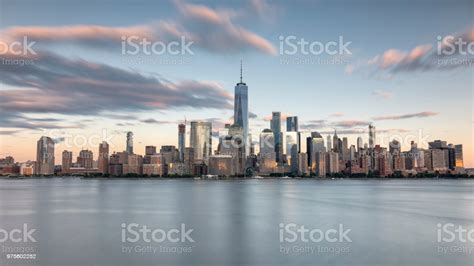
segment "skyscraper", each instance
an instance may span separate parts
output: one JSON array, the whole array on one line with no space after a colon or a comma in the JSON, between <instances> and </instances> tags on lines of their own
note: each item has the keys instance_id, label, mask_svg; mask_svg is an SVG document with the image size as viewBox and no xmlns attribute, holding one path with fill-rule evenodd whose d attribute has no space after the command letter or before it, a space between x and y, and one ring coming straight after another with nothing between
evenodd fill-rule
<instances>
[{"instance_id":1,"label":"skyscraper","mask_svg":"<svg viewBox=\"0 0 474 266\"><path fill-rule=\"evenodd\" d=\"M337 135L336 129L334 130L333 143L332 141L333 150L334 152L338 152L338 153L340 152L339 147L339 139Z\"/></svg>"},{"instance_id":2,"label":"skyscraper","mask_svg":"<svg viewBox=\"0 0 474 266\"><path fill-rule=\"evenodd\" d=\"M194 151L194 157L195 161L201 161L207 159L212 153L212 126L211 122L193 121L191 123L190 141L190 145Z\"/></svg>"},{"instance_id":3,"label":"skyscraper","mask_svg":"<svg viewBox=\"0 0 474 266\"><path fill-rule=\"evenodd\" d=\"M274 135L275 143L276 162L280 162L282 153L282 148L281 123L281 113L279 112L272 112L271 129Z\"/></svg>"},{"instance_id":4,"label":"skyscraper","mask_svg":"<svg viewBox=\"0 0 474 266\"><path fill-rule=\"evenodd\" d=\"M184 162L184 158L185 142L185 128L186 128L185 124L179 124L178 129L178 144L179 156L179 160L180 162Z\"/></svg>"},{"instance_id":5,"label":"skyscraper","mask_svg":"<svg viewBox=\"0 0 474 266\"><path fill-rule=\"evenodd\" d=\"M285 133L286 155L287 160L290 162L294 159L297 160L297 154L299 150L300 144L298 132L291 131ZM292 163L293 167L297 167L297 163L296 165ZM296 148L296 157L295 154L294 152Z\"/></svg>"},{"instance_id":6,"label":"skyscraper","mask_svg":"<svg viewBox=\"0 0 474 266\"><path fill-rule=\"evenodd\" d=\"M36 167L35 172L39 175L54 175L54 165L55 161L54 152L54 142L51 138L46 136L42 136L37 142L37 152Z\"/></svg>"},{"instance_id":7,"label":"skyscraper","mask_svg":"<svg viewBox=\"0 0 474 266\"><path fill-rule=\"evenodd\" d=\"M357 139L357 152L360 153L362 148L363 148L363 139L359 136Z\"/></svg>"},{"instance_id":8,"label":"skyscraper","mask_svg":"<svg viewBox=\"0 0 474 266\"><path fill-rule=\"evenodd\" d=\"M332 150L332 146L331 135L327 135L327 145L326 145L327 147L327 151L331 151Z\"/></svg>"},{"instance_id":9,"label":"skyscraper","mask_svg":"<svg viewBox=\"0 0 474 266\"><path fill-rule=\"evenodd\" d=\"M133 133L131 132L127 132L126 148L126 152L129 154L133 154Z\"/></svg>"},{"instance_id":10,"label":"skyscraper","mask_svg":"<svg viewBox=\"0 0 474 266\"><path fill-rule=\"evenodd\" d=\"M93 152L89 150L81 150L78 157L77 158L77 163L82 167L88 169L93 168Z\"/></svg>"},{"instance_id":11,"label":"skyscraper","mask_svg":"<svg viewBox=\"0 0 474 266\"><path fill-rule=\"evenodd\" d=\"M458 144L460 145L455 145L455 167L464 167L463 160L463 149L462 144Z\"/></svg>"},{"instance_id":12,"label":"skyscraper","mask_svg":"<svg viewBox=\"0 0 474 266\"><path fill-rule=\"evenodd\" d=\"M260 135L260 154L270 154L275 152L275 144L274 146L275 138L273 132L269 129L264 129Z\"/></svg>"},{"instance_id":13,"label":"skyscraper","mask_svg":"<svg viewBox=\"0 0 474 266\"><path fill-rule=\"evenodd\" d=\"M371 124L369 124L369 149L372 150L373 150L376 144L376 137L375 126L374 126Z\"/></svg>"},{"instance_id":14,"label":"skyscraper","mask_svg":"<svg viewBox=\"0 0 474 266\"><path fill-rule=\"evenodd\" d=\"M298 117L296 116L290 116L292 117L287 117L286 123L287 127L287 132L297 132L298 130Z\"/></svg>"},{"instance_id":15,"label":"skyscraper","mask_svg":"<svg viewBox=\"0 0 474 266\"><path fill-rule=\"evenodd\" d=\"M249 150L248 129L248 88L246 84L242 80L242 63L241 61L240 76L240 82L236 84L235 88L234 105L234 125L238 125L238 126L242 127L243 131L243 138L242 138L244 142L245 152L248 156L250 149Z\"/></svg>"},{"instance_id":16,"label":"skyscraper","mask_svg":"<svg viewBox=\"0 0 474 266\"><path fill-rule=\"evenodd\" d=\"M99 144L98 167L99 172L103 174L108 174L109 166L108 168L109 160L109 144L105 141L103 141L103 142Z\"/></svg>"},{"instance_id":17,"label":"skyscraper","mask_svg":"<svg viewBox=\"0 0 474 266\"><path fill-rule=\"evenodd\" d=\"M72 152L70 151L64 150L62 153L62 165L61 172L64 173L69 173L72 163Z\"/></svg>"}]
</instances>

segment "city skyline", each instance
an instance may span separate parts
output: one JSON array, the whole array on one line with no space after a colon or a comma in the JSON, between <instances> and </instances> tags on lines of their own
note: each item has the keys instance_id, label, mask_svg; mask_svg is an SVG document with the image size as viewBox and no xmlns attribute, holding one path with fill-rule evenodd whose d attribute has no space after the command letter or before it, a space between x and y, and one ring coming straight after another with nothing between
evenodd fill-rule
<instances>
[{"instance_id":1,"label":"city skyline","mask_svg":"<svg viewBox=\"0 0 474 266\"><path fill-rule=\"evenodd\" d=\"M245 81L248 85L248 129L255 143L263 129L268 128L273 110L281 112L282 132L286 127L286 117L297 116L300 130L320 132L325 137L336 129L353 144L360 135L367 142L367 127L371 122L376 125L380 145L387 145L392 136L414 136L422 148L428 149L428 142L438 139L463 144L465 167L474 167L472 136L472 65L460 63L449 68L426 60L435 53L439 36L462 36L467 40L474 39L471 15L458 0L448 11L440 4L412 6L404 2L395 7L387 1L377 6L365 5L362 14L357 4L347 4L347 16L336 20L339 4L302 3L293 6L282 2L250 1L238 5L233 3L175 1L154 3L150 2L135 7L130 16L115 16L106 9L101 16L94 9L95 5L85 5L73 10L65 4L58 4L54 15L34 1L20 1L26 5L9 2L0 27L3 43L27 36L37 54L31 66L14 66L1 64L2 95L2 127L0 141L1 157L13 155L17 161L35 160L33 148L40 136L51 136L56 142L55 158L60 158L63 148L78 154L82 148L94 150L103 139L109 139L110 150L119 152L127 149L122 140L124 132L133 131L136 153L145 154L145 145L179 145L175 127L187 117L188 121L201 120L213 123L213 134L223 130L225 124L233 122L235 85L239 81L238 72L240 59L244 61ZM191 55L123 55L121 36L157 36L161 40L172 41L184 36L194 42ZM326 42L338 40L341 35L349 44L351 55L305 55L300 51L295 55L282 54L280 50L289 48L281 37L294 36L299 40ZM207 36L204 27L220 35L213 43L195 38L196 34ZM79 142L71 146L65 144L80 138L95 138L94 145ZM403 21L396 15L387 15L384 9L394 8L394 14L405 13ZM343 63L307 62L303 60L343 60ZM126 11L128 3L117 1L115 9ZM160 59L180 60L184 63L162 63ZM410 140L401 143L403 150L410 149ZM41 73L33 78L23 73ZM93 21L86 14L98 14ZM392 34L405 28L406 34ZM307 21L304 25L296 22L302 18ZM376 20L392 22L377 25ZM425 19L419 20L419 12L424 13ZM353 27L344 27L349 22ZM470 59L472 55L460 57ZM189 140L189 129L185 139Z\"/></svg>"}]
</instances>

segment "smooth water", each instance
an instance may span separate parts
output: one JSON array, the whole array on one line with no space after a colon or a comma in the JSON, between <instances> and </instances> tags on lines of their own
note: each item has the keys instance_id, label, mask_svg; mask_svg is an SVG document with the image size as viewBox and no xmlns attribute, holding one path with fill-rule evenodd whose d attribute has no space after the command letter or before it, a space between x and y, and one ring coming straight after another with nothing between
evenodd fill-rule
<instances>
[{"instance_id":1,"label":"smooth water","mask_svg":"<svg viewBox=\"0 0 474 266\"><path fill-rule=\"evenodd\" d=\"M438 241L438 225L452 224L474 232L474 180L251 180L229 181L163 180L90 180L67 178L54 179L0 180L0 227L4 233L27 225L28 229L37 229L33 234L35 242L13 242L0 233L0 265L39 265L58 266L79 265L293 265L474 265L474 242L462 242L458 237L452 242ZM182 223L187 229L193 229L190 235L194 242L173 242L169 240L146 243L142 237L138 242L122 241L122 224L129 225L134 223L167 232L174 228L181 229ZM305 242L299 237L296 242L280 241L280 233L285 238L294 236L280 228L291 223L324 232L331 229L350 229L347 235L351 241L331 242L327 239ZM35 253L36 259L7 259L8 253ZM29 252L7 252L13 247L29 247ZM440 237L450 237L446 232ZM135 237L132 233L124 237Z\"/></svg>"}]
</instances>

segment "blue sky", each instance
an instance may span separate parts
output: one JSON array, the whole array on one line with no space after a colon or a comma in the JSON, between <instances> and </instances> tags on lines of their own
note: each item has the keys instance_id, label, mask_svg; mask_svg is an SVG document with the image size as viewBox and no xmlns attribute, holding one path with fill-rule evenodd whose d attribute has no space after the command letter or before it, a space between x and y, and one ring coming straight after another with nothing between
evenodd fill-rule
<instances>
[{"instance_id":1,"label":"blue sky","mask_svg":"<svg viewBox=\"0 0 474 266\"><path fill-rule=\"evenodd\" d=\"M62 66L78 67L86 80L92 73L89 63L109 66L115 68L96 72L90 89L83 83L67 95L68 86L53 90L59 83L47 83L61 70L37 58L35 66L51 71L49 78L36 77L44 83L30 92L25 90L25 84L32 84L32 80L6 66L0 69L4 109L11 110L11 116L3 118L1 150L24 160L34 158L34 144L37 138L54 130L59 139L85 134L93 136L105 128L115 139L117 151L124 149L124 131L134 130L139 151L146 145L177 144L177 123L185 118L213 120L215 131L232 116L231 101L233 88L239 77L239 61L244 61L244 81L249 85L249 108L257 117L249 121L255 138L264 127L270 127L266 117L273 111L280 111L285 115L297 115L305 129L327 133L335 128L346 133L352 143L361 134L366 142L366 123L373 122L387 140L381 139L380 144L386 146L391 136L424 135L428 140L444 139L451 143L463 143L467 164L474 166L472 150L473 65L458 64L448 68L432 62L438 36L454 35L473 41L473 3L469 1L347 1L129 1L5 1L1 3L0 29L6 41L16 40L19 36L27 36L37 42L36 50L49 56L58 56ZM120 49L120 40L106 37L113 32L134 32L136 26L153 31L154 36L170 42L172 37L162 24L182 30L197 40L193 46L194 56L122 56ZM140 98L128 107L126 96L133 93L133 86L118 86L116 90L131 90L113 97L101 99L106 107L98 107L99 87L93 87L106 75L120 75L116 69L171 82L152 99L158 108L149 108L150 102ZM278 54L280 36L291 36L324 43L336 40L341 36L350 43L351 55L338 56L297 54L288 56ZM18 99L54 96L56 102L77 99L78 106L87 98L86 113L69 105L43 109L24 107L39 104L32 100L25 105ZM332 60L336 58L344 60L342 64L295 63L302 60ZM211 97L209 102L177 99L195 92L198 98ZM161 97L161 93L167 94L175 87L183 92L169 98ZM184 64L162 64L159 60L163 59L184 60ZM21 139L25 147L19 151L10 143ZM84 32L96 26L104 27L102 32L94 34ZM129 63L139 57L155 63ZM83 148L74 146L65 148L75 151ZM414 139L425 144L423 136ZM455 57L472 59L473 55L461 56ZM291 64L282 64L281 60L290 60ZM161 99L170 99L164 107ZM141 122L153 118L155 123ZM143 93L138 87L136 93Z\"/></svg>"}]
</instances>

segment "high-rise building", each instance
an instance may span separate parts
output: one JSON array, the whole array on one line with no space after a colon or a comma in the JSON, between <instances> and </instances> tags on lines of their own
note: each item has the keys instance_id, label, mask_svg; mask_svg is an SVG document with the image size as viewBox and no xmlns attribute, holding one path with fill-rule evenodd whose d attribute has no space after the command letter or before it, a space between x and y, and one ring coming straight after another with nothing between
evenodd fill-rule
<instances>
[{"instance_id":1,"label":"high-rise building","mask_svg":"<svg viewBox=\"0 0 474 266\"><path fill-rule=\"evenodd\" d=\"M342 142L342 159L345 161L349 160L350 154L348 143L348 139L347 137L343 137Z\"/></svg>"},{"instance_id":2,"label":"high-rise building","mask_svg":"<svg viewBox=\"0 0 474 266\"><path fill-rule=\"evenodd\" d=\"M179 124L178 127L178 144L179 156L179 160L180 162L184 162L184 158L185 142L185 131L186 125L184 124Z\"/></svg>"},{"instance_id":3,"label":"high-rise building","mask_svg":"<svg viewBox=\"0 0 474 266\"><path fill-rule=\"evenodd\" d=\"M267 174L272 173L275 167L276 162L275 143L275 137L271 129L264 129L260 135L260 143L259 166L259 172L263 174Z\"/></svg>"},{"instance_id":4,"label":"high-rise building","mask_svg":"<svg viewBox=\"0 0 474 266\"><path fill-rule=\"evenodd\" d=\"M401 151L401 146L400 142L394 139L395 140L392 140L389 144L389 150L390 154L394 155L395 154L399 154Z\"/></svg>"},{"instance_id":5,"label":"high-rise building","mask_svg":"<svg viewBox=\"0 0 474 266\"><path fill-rule=\"evenodd\" d=\"M271 129L274 135L275 143L276 162L280 162L282 158L283 148L282 143L283 145L281 130L281 113L279 112L272 112Z\"/></svg>"},{"instance_id":6,"label":"high-rise building","mask_svg":"<svg viewBox=\"0 0 474 266\"><path fill-rule=\"evenodd\" d=\"M126 152L129 154L133 154L133 133L131 132L127 132L126 148Z\"/></svg>"},{"instance_id":7,"label":"high-rise building","mask_svg":"<svg viewBox=\"0 0 474 266\"><path fill-rule=\"evenodd\" d=\"M331 151L332 149L332 144L331 135L329 134L328 133L326 142L327 150L327 151Z\"/></svg>"},{"instance_id":8,"label":"high-rise building","mask_svg":"<svg viewBox=\"0 0 474 266\"><path fill-rule=\"evenodd\" d=\"M431 161L426 161L425 159L425 164L432 164L430 165L433 171L446 171L447 169L448 164L447 163L445 160L445 152L441 149L431 149L430 151L426 151L425 154L430 152L431 154Z\"/></svg>"},{"instance_id":9,"label":"high-rise building","mask_svg":"<svg viewBox=\"0 0 474 266\"><path fill-rule=\"evenodd\" d=\"M354 145L351 145L349 149L349 160L352 161L356 159L356 149Z\"/></svg>"},{"instance_id":10,"label":"high-rise building","mask_svg":"<svg viewBox=\"0 0 474 266\"><path fill-rule=\"evenodd\" d=\"M54 152L54 142L51 138L46 136L42 136L37 142L37 155L35 171L37 175L54 175L54 166L55 161Z\"/></svg>"},{"instance_id":11,"label":"high-rise building","mask_svg":"<svg viewBox=\"0 0 474 266\"><path fill-rule=\"evenodd\" d=\"M339 153L341 152L339 145L340 140L339 139L335 128L334 132L332 145L333 151Z\"/></svg>"},{"instance_id":12,"label":"high-rise building","mask_svg":"<svg viewBox=\"0 0 474 266\"><path fill-rule=\"evenodd\" d=\"M307 165L308 158L307 153L302 152L298 154L298 175L303 176L307 175L309 174L308 163Z\"/></svg>"},{"instance_id":13,"label":"high-rise building","mask_svg":"<svg viewBox=\"0 0 474 266\"><path fill-rule=\"evenodd\" d=\"M293 158L297 159L297 157L293 157L294 155L294 149L296 149L296 154L298 153L299 149L299 137L298 132L290 131L292 132L286 132L285 134L286 152L286 156L288 161L292 166L291 159ZM296 163L295 168L297 168L297 164Z\"/></svg>"},{"instance_id":14,"label":"high-rise building","mask_svg":"<svg viewBox=\"0 0 474 266\"><path fill-rule=\"evenodd\" d=\"M372 150L373 150L376 144L376 131L375 126L374 126L371 124L369 124L369 149Z\"/></svg>"},{"instance_id":15,"label":"high-rise building","mask_svg":"<svg viewBox=\"0 0 474 266\"><path fill-rule=\"evenodd\" d=\"M93 152L89 150L81 150L78 157L77 158L77 164L84 168L89 169L93 168Z\"/></svg>"},{"instance_id":16,"label":"high-rise building","mask_svg":"<svg viewBox=\"0 0 474 266\"><path fill-rule=\"evenodd\" d=\"M245 147L244 148L245 143L242 138L243 138L243 127L234 124L229 127L228 134L225 136L221 137L218 149L218 154L231 156L233 165L232 170L235 175L243 175L245 167L246 160ZM219 161L216 156L213 161Z\"/></svg>"},{"instance_id":17,"label":"high-rise building","mask_svg":"<svg viewBox=\"0 0 474 266\"><path fill-rule=\"evenodd\" d=\"M241 62L240 82L236 84L235 88L234 105L234 125L237 125L243 128L243 138L245 150L245 155L249 155L250 150L248 136L248 89L247 84L243 82L242 77L242 64Z\"/></svg>"},{"instance_id":18,"label":"high-rise building","mask_svg":"<svg viewBox=\"0 0 474 266\"><path fill-rule=\"evenodd\" d=\"M69 173L70 169L72 165L72 152L70 151L64 150L62 153L62 165L61 172L64 173Z\"/></svg>"},{"instance_id":19,"label":"high-rise building","mask_svg":"<svg viewBox=\"0 0 474 266\"><path fill-rule=\"evenodd\" d=\"M287 132L297 132L298 130L298 117L296 116L288 116L286 120Z\"/></svg>"},{"instance_id":20,"label":"high-rise building","mask_svg":"<svg viewBox=\"0 0 474 266\"><path fill-rule=\"evenodd\" d=\"M190 141L190 145L194 150L194 157L195 161L202 161L207 159L212 153L212 126L211 122L193 121L191 123Z\"/></svg>"},{"instance_id":21,"label":"high-rise building","mask_svg":"<svg viewBox=\"0 0 474 266\"><path fill-rule=\"evenodd\" d=\"M312 155L314 155L314 160L313 160L311 168L314 174L319 177L325 177L326 175L326 152L316 152Z\"/></svg>"},{"instance_id":22,"label":"high-rise building","mask_svg":"<svg viewBox=\"0 0 474 266\"><path fill-rule=\"evenodd\" d=\"M141 175L143 172L143 158L141 155L133 154L129 154L127 157L127 163L123 164L123 174L126 175L130 174Z\"/></svg>"},{"instance_id":23,"label":"high-rise building","mask_svg":"<svg viewBox=\"0 0 474 266\"><path fill-rule=\"evenodd\" d=\"M463 160L463 151L462 144L458 144L460 145L455 145L455 167L459 167L463 168L464 167Z\"/></svg>"},{"instance_id":24,"label":"high-rise building","mask_svg":"<svg viewBox=\"0 0 474 266\"><path fill-rule=\"evenodd\" d=\"M289 152L286 152L290 154L289 158L288 156L287 156L291 170L291 172L297 174L298 172L298 165L299 167L298 160L298 145L295 144L290 146L291 148ZM298 133L296 132L291 132L294 133Z\"/></svg>"},{"instance_id":25,"label":"high-rise building","mask_svg":"<svg viewBox=\"0 0 474 266\"><path fill-rule=\"evenodd\" d=\"M300 153L307 153L307 155L309 151L308 148L308 143L307 139L309 137L310 139L311 135L311 132L307 131L302 131L304 132L299 132L300 149Z\"/></svg>"},{"instance_id":26,"label":"high-rise building","mask_svg":"<svg viewBox=\"0 0 474 266\"><path fill-rule=\"evenodd\" d=\"M326 172L330 174L338 173L339 171L339 154L335 152L330 151L326 153Z\"/></svg>"},{"instance_id":27,"label":"high-rise building","mask_svg":"<svg viewBox=\"0 0 474 266\"><path fill-rule=\"evenodd\" d=\"M162 145L160 149L160 153L163 157L164 163L167 165L177 162L179 162L179 152L177 148L173 145Z\"/></svg>"},{"instance_id":28,"label":"high-rise building","mask_svg":"<svg viewBox=\"0 0 474 266\"><path fill-rule=\"evenodd\" d=\"M264 129L260 135L260 147L259 145L260 150L260 154L268 154L273 152L274 154L275 150L275 137L271 129Z\"/></svg>"},{"instance_id":29,"label":"high-rise building","mask_svg":"<svg viewBox=\"0 0 474 266\"><path fill-rule=\"evenodd\" d=\"M194 153L194 149L189 147L187 147L186 149L185 147L184 157L184 161L186 170L186 174L191 175L195 174L194 173L194 162L195 164L194 157L195 159Z\"/></svg>"},{"instance_id":30,"label":"high-rise building","mask_svg":"<svg viewBox=\"0 0 474 266\"><path fill-rule=\"evenodd\" d=\"M310 138L307 138L308 146L309 147L308 158L309 165L313 167L316 159L315 157L315 153L320 152L325 152L326 150L325 145L324 147L324 142L323 138L320 133L316 132L312 132Z\"/></svg>"},{"instance_id":31,"label":"high-rise building","mask_svg":"<svg viewBox=\"0 0 474 266\"><path fill-rule=\"evenodd\" d=\"M364 146L363 144L363 140L362 137L359 136L357 139L357 152L360 153Z\"/></svg>"},{"instance_id":32,"label":"high-rise building","mask_svg":"<svg viewBox=\"0 0 474 266\"><path fill-rule=\"evenodd\" d=\"M152 155L156 154L156 146L148 145L150 146L146 146L145 149L145 155Z\"/></svg>"},{"instance_id":33,"label":"high-rise building","mask_svg":"<svg viewBox=\"0 0 474 266\"><path fill-rule=\"evenodd\" d=\"M98 169L100 173L104 174L108 174L109 166L108 168L109 158L109 144L105 141L103 141L103 142L99 144L99 148L98 165Z\"/></svg>"}]
</instances>

